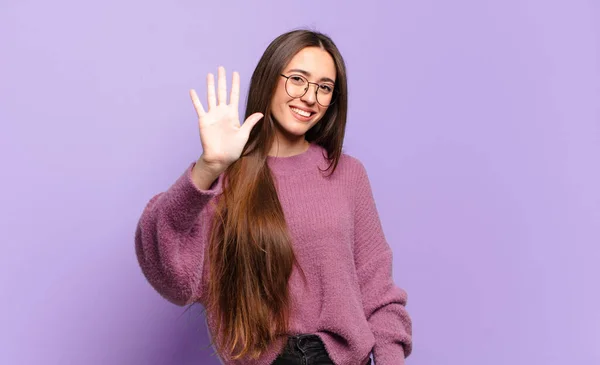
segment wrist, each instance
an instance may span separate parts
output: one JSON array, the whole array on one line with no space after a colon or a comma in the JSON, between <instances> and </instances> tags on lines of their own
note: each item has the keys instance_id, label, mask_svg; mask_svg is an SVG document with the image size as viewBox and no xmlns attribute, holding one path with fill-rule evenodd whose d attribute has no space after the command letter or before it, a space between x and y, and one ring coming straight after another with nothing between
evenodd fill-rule
<instances>
[{"instance_id":1,"label":"wrist","mask_svg":"<svg viewBox=\"0 0 600 365\"><path fill-rule=\"evenodd\" d=\"M192 174L192 179L197 188L204 190L208 190L210 187L223 171L227 168L219 164L211 164L204 161L201 156L196 162L192 169L191 176Z\"/></svg>"}]
</instances>

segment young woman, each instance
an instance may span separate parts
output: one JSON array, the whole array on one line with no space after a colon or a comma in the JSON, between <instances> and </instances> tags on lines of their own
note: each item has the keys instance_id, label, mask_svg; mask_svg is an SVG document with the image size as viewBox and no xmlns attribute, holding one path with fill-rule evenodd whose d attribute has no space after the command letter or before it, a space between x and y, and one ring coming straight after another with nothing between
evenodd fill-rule
<instances>
[{"instance_id":1,"label":"young woman","mask_svg":"<svg viewBox=\"0 0 600 365\"><path fill-rule=\"evenodd\" d=\"M206 111L193 89L190 95L198 116L202 154L183 173L168 190L153 197L144 209L136 231L136 252L142 271L152 286L166 299L179 305L199 303L204 306L211 339L222 362L226 364L324 364L357 365L370 364L371 352L377 365L402 364L412 349L411 320L405 309L407 294L394 284L392 276L392 252L383 234L366 170L359 160L342 152L346 121L348 96L345 64L335 44L323 33L297 29L279 36L267 48L252 75L244 123L240 124L238 113L240 75L234 72L229 103L227 99L226 71L219 67L216 91L214 74L207 77L208 102Z\"/></svg>"}]
</instances>

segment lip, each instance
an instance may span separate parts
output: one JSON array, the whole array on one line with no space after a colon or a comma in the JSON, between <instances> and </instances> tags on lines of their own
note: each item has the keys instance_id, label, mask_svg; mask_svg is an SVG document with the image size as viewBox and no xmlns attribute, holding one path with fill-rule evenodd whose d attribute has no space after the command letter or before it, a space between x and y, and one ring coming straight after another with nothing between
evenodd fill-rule
<instances>
[{"instance_id":1,"label":"lip","mask_svg":"<svg viewBox=\"0 0 600 365\"><path fill-rule=\"evenodd\" d=\"M313 118L316 114L316 112L312 110L295 106L291 105L290 106L290 113L298 120L302 122L307 122L313 119ZM312 114L308 117L303 116L298 114L294 112L291 108L296 108L310 113Z\"/></svg>"},{"instance_id":2,"label":"lip","mask_svg":"<svg viewBox=\"0 0 600 365\"><path fill-rule=\"evenodd\" d=\"M318 111L311 109L306 108L304 107L300 107L295 105L291 105L289 106L297 109L298 109L315 114Z\"/></svg>"}]
</instances>

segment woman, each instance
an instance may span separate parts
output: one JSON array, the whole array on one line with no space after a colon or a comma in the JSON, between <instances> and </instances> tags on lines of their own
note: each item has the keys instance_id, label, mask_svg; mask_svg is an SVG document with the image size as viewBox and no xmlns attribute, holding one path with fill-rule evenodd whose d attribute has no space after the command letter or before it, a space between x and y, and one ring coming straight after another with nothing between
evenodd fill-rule
<instances>
[{"instance_id":1,"label":"woman","mask_svg":"<svg viewBox=\"0 0 600 365\"><path fill-rule=\"evenodd\" d=\"M411 321L405 309L406 292L394 285L392 275L392 252L384 237L366 171L359 160L342 152L347 110L347 82L344 61L331 38L317 32L297 30L279 36L267 48L252 75L244 124L240 125L238 117L239 75L233 72L230 100L227 104L226 71L219 67L216 92L214 74L207 77L208 102L206 111L193 89L189 94L198 115L202 154L167 191L154 196L143 211L136 233L136 251L143 273L154 288L168 300L179 305L200 303L205 307L208 327L218 355L224 364L335 364L346 365L369 364L372 351L376 365L402 364L411 351Z\"/></svg>"}]
</instances>

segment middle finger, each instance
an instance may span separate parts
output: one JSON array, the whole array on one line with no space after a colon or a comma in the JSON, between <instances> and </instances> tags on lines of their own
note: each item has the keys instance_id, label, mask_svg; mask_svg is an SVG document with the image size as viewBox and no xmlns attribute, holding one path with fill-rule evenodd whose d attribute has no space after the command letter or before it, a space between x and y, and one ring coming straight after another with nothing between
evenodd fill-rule
<instances>
[{"instance_id":1,"label":"middle finger","mask_svg":"<svg viewBox=\"0 0 600 365\"><path fill-rule=\"evenodd\" d=\"M220 66L218 70L218 103L219 105L228 103L227 102L226 87L226 73L224 67Z\"/></svg>"}]
</instances>

